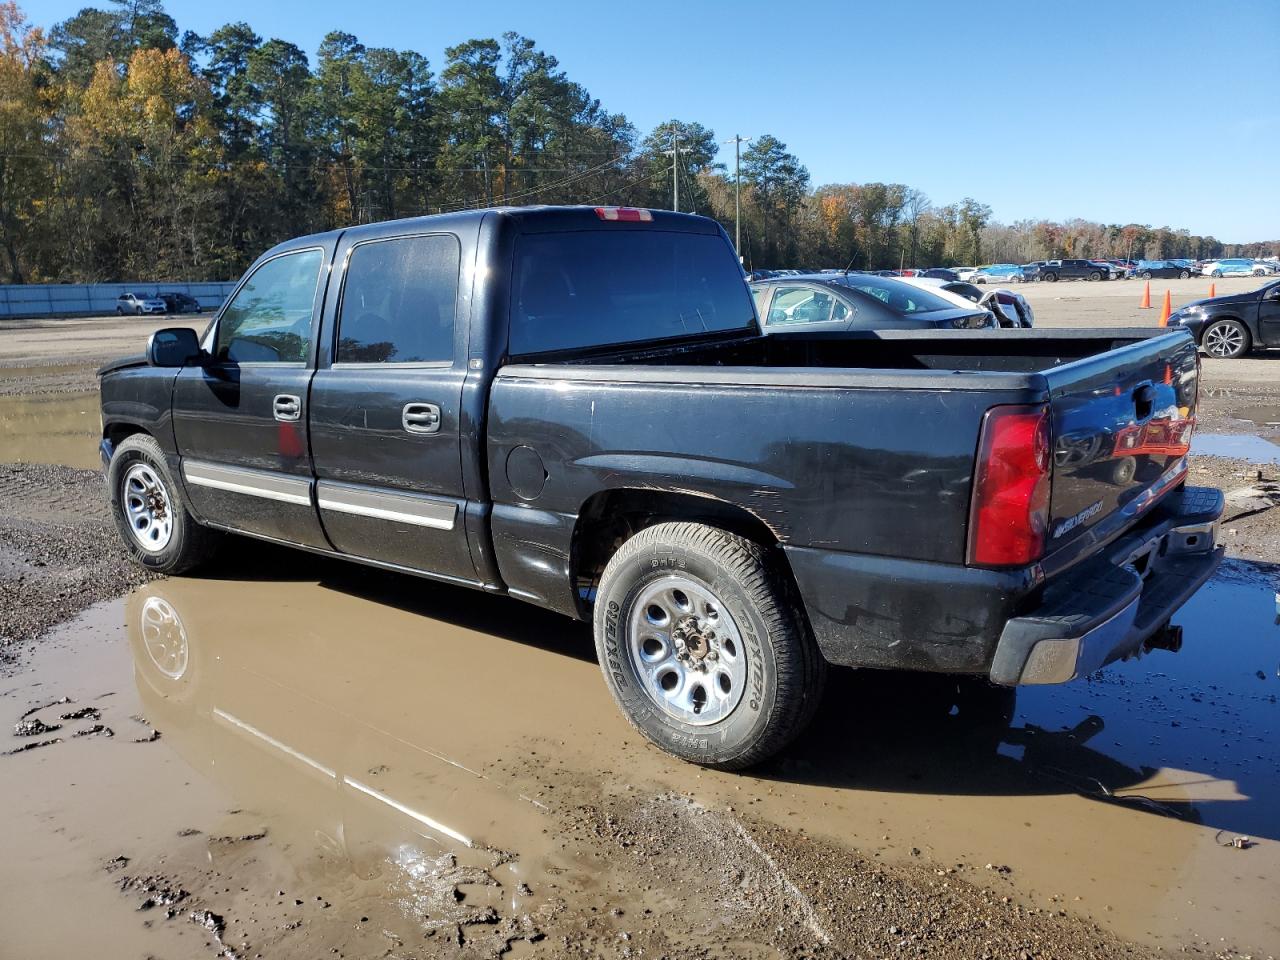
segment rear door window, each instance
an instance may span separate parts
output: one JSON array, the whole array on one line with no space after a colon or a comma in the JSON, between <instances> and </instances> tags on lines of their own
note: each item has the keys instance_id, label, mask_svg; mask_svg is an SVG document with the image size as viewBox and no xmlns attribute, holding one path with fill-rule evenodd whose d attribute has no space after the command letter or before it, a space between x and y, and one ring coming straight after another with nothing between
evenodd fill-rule
<instances>
[{"instance_id":1,"label":"rear door window","mask_svg":"<svg viewBox=\"0 0 1280 960\"><path fill-rule=\"evenodd\" d=\"M359 244L353 248L347 263L339 315L335 363L451 363L454 357L454 327L461 252L459 242L452 234L396 238Z\"/></svg>"},{"instance_id":2,"label":"rear door window","mask_svg":"<svg viewBox=\"0 0 1280 960\"><path fill-rule=\"evenodd\" d=\"M784 324L825 322L831 318L834 299L830 294L818 288L805 286L779 286L768 312L767 324L771 326Z\"/></svg>"},{"instance_id":3,"label":"rear door window","mask_svg":"<svg viewBox=\"0 0 1280 960\"><path fill-rule=\"evenodd\" d=\"M603 230L521 235L517 241L514 265L509 348L513 356L729 332L750 333L755 327L751 296L731 246L718 234L697 234L637 229Z\"/></svg>"}]
</instances>

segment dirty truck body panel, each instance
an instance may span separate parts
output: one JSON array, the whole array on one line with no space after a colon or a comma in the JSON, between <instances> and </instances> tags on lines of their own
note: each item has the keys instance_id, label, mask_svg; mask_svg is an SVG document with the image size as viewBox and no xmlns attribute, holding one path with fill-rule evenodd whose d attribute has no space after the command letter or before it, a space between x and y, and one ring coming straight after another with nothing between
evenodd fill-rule
<instances>
[{"instance_id":1,"label":"dirty truck body panel","mask_svg":"<svg viewBox=\"0 0 1280 960\"><path fill-rule=\"evenodd\" d=\"M723 231L709 219L657 212L621 220L587 207L483 211L378 224L288 242L260 258L204 336L202 357L179 370L135 365L103 370L104 458L132 432L153 434L203 524L518 597L575 617L589 617L601 568L617 543L651 523L680 518L720 526L762 543L798 597L822 654L833 663L987 675L1002 683L1049 682L1142 650L1222 557L1211 530L1222 507L1217 491L1188 491L1183 482L1198 376L1194 341L1184 333L1140 331L896 332L762 337L741 271ZM976 487L993 423L993 410L1030 417L1052 465L1038 490L1046 499L1043 545L1017 563L975 563Z\"/></svg>"}]
</instances>

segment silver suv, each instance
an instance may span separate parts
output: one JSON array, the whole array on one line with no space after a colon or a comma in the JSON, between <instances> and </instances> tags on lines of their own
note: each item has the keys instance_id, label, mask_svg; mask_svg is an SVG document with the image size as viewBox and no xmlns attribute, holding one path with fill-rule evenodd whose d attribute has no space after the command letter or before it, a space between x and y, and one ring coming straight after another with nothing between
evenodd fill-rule
<instances>
[{"instance_id":1,"label":"silver suv","mask_svg":"<svg viewBox=\"0 0 1280 960\"><path fill-rule=\"evenodd\" d=\"M140 315L145 314L163 314L168 311L164 300L154 295L144 295L126 292L117 299L116 312L120 316L129 313Z\"/></svg>"}]
</instances>

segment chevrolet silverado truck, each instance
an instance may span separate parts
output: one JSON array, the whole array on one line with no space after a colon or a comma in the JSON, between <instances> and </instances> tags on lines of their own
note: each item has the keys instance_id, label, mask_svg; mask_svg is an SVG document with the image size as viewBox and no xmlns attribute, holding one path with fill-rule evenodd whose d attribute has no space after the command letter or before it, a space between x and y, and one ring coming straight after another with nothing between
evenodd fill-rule
<instances>
[{"instance_id":1,"label":"chevrolet silverado truck","mask_svg":"<svg viewBox=\"0 0 1280 960\"><path fill-rule=\"evenodd\" d=\"M660 748L699 764L733 770L774 754L802 729L818 702L828 664L985 678L995 685L1058 683L1181 640L1169 619L1219 564L1220 491L1185 485L1199 378L1197 346L1185 330L870 331L762 336L747 284L727 235L708 218L632 208L499 208L354 227L281 243L254 263L202 335L183 327L155 332L145 354L101 369L102 453L115 523L132 558L152 571L177 575L207 560L226 534L244 535L522 600L592 623L603 678L627 718Z\"/></svg>"}]
</instances>

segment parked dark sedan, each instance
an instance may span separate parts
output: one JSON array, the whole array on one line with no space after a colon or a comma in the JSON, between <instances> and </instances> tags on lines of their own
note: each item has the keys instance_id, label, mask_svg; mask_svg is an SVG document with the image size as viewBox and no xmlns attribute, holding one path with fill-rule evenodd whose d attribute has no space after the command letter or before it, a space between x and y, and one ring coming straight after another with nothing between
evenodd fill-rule
<instances>
[{"instance_id":1,"label":"parked dark sedan","mask_svg":"<svg viewBox=\"0 0 1280 960\"><path fill-rule=\"evenodd\" d=\"M196 299L187 294L179 292L162 292L156 295L165 303L167 313L174 314L202 312L202 307Z\"/></svg>"},{"instance_id":2,"label":"parked dark sedan","mask_svg":"<svg viewBox=\"0 0 1280 960\"><path fill-rule=\"evenodd\" d=\"M1186 266L1172 261L1160 260L1144 260L1138 262L1134 270L1136 276L1142 279L1165 278L1175 278L1186 279L1191 276L1191 270Z\"/></svg>"},{"instance_id":3,"label":"parked dark sedan","mask_svg":"<svg viewBox=\"0 0 1280 960\"><path fill-rule=\"evenodd\" d=\"M924 271L919 275L924 278L939 279L951 282L959 281L959 275L956 271L945 268L932 268Z\"/></svg>"},{"instance_id":4,"label":"parked dark sedan","mask_svg":"<svg viewBox=\"0 0 1280 960\"><path fill-rule=\"evenodd\" d=\"M1255 348L1280 346L1280 279L1253 291L1195 301L1179 308L1170 318L1169 325L1182 327L1190 331L1205 352L1212 357L1239 358Z\"/></svg>"},{"instance_id":5,"label":"parked dark sedan","mask_svg":"<svg viewBox=\"0 0 1280 960\"><path fill-rule=\"evenodd\" d=\"M969 310L930 291L896 279L867 274L811 274L797 277L782 277L750 283L764 334L799 332L836 332L854 330L928 329L988 329L995 326L994 314L976 304Z\"/></svg>"}]
</instances>

